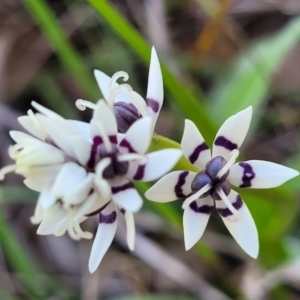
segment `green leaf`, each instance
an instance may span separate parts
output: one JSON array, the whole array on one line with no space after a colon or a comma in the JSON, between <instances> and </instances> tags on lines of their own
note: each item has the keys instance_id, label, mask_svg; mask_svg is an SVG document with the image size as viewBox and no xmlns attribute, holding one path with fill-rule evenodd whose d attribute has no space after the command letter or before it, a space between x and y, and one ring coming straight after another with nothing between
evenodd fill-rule
<instances>
[{"instance_id":1,"label":"green leaf","mask_svg":"<svg viewBox=\"0 0 300 300\"><path fill-rule=\"evenodd\" d=\"M24 0L23 3L41 29L47 39L57 53L60 60L69 73L76 78L81 87L89 97L95 101L99 98L99 91L96 85L96 83L85 63L73 48L67 38L66 34L59 24L54 14L47 4L45 0Z\"/></svg>"},{"instance_id":2,"label":"green leaf","mask_svg":"<svg viewBox=\"0 0 300 300\"><path fill-rule=\"evenodd\" d=\"M300 17L293 20L279 32L268 38L265 37L243 53L231 66L225 74L221 74L219 82L215 86L211 94L212 114L219 124L231 115L251 105L258 111L265 103L264 101L269 89L273 74L276 69L283 60L287 54L300 39Z\"/></svg>"}]
</instances>

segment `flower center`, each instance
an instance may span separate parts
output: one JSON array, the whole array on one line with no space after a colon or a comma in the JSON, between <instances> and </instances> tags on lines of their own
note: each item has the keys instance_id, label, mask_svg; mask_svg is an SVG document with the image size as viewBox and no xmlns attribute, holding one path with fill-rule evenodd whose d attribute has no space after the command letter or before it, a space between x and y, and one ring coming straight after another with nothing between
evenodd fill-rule
<instances>
[{"instance_id":1,"label":"flower center","mask_svg":"<svg viewBox=\"0 0 300 300\"><path fill-rule=\"evenodd\" d=\"M128 172L129 162L127 161L120 161L118 160L119 154L117 146L113 144L111 144L111 150L110 148L109 152L103 143L99 148L99 155L101 159L101 160L105 159L105 161L109 161L108 165L104 168L102 175L105 179L112 179L119 175L124 175Z\"/></svg>"},{"instance_id":2,"label":"flower center","mask_svg":"<svg viewBox=\"0 0 300 300\"><path fill-rule=\"evenodd\" d=\"M227 162L223 157L217 156L207 163L205 169L197 174L194 179L191 185L192 193L196 193L205 186L207 185L211 186L209 190L200 196L200 198L208 197L206 196L210 195L214 200L222 200L218 192L220 189L224 191L225 195L229 194L231 189L230 184L227 179L229 173L229 169L221 176L219 176L220 171L226 166Z\"/></svg>"}]
</instances>

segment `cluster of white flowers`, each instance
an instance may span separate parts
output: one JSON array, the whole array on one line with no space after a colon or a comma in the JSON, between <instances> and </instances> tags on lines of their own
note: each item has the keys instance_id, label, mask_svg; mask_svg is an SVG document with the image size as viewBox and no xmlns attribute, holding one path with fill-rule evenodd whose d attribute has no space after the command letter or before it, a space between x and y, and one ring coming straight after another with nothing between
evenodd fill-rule
<instances>
[{"instance_id":1,"label":"cluster of white flowers","mask_svg":"<svg viewBox=\"0 0 300 300\"><path fill-rule=\"evenodd\" d=\"M249 128L252 112L250 107L229 118L218 131L213 146L212 153L192 121L186 120L185 127L180 149L168 149L147 153L152 137L156 121L163 102L163 81L159 63L154 47L151 56L147 94L145 100L127 84L118 84L117 80L122 76L127 81L128 75L124 72L118 72L111 78L98 70L94 73L105 100L101 100L96 104L83 100L77 100L76 104L79 109L83 110L88 107L93 109L93 117L89 123L66 119L35 102L31 102L37 113L29 110L27 115L19 118L19 122L28 132L11 131L10 136L17 143L9 148L9 155L16 162L0 170L1 179L9 172L15 172L25 177L24 184L40 193L33 217L32 222L39 225L37 233L43 235L53 234L59 236L67 232L73 239L92 238L93 234L82 230L80 224L88 218L95 215L99 215L99 224L90 255L89 267L90 273L96 270L114 237L119 217L124 214L127 227L127 246L133 251L135 236L134 213L140 210L143 202L133 183L135 181L154 181L165 175L155 185L146 192L146 197L152 201L166 202L181 198L186 198L183 204L184 213L183 222L186 249L190 249L202 236L214 205L230 232L242 248L252 257L258 257L258 234L253 220L246 205L235 191L231 189L231 185L240 187L269 188L277 186L298 175L297 171L274 163L255 160L235 163L241 145ZM182 156L182 152L199 170L198 174L187 170L177 171L167 174Z\"/></svg>"}]
</instances>

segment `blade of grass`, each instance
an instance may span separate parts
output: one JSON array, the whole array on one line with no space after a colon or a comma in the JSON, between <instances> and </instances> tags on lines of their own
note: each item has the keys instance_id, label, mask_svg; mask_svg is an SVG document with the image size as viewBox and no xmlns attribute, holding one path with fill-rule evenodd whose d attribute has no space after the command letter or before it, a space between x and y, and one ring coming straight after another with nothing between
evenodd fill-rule
<instances>
[{"instance_id":1,"label":"blade of grass","mask_svg":"<svg viewBox=\"0 0 300 300\"><path fill-rule=\"evenodd\" d=\"M165 87L172 97L172 99L182 113L188 118L192 119L196 124L208 142L212 142L213 133L215 128L213 122L210 118L208 113L203 103L204 99L204 95L194 95L190 88L187 87L174 76L162 62L161 65ZM145 64L149 63L151 49L149 45L133 26L128 21L107 1L89 0L90 3L109 26L118 36L120 38L127 43L130 48L134 51Z\"/></svg>"},{"instance_id":2,"label":"blade of grass","mask_svg":"<svg viewBox=\"0 0 300 300\"><path fill-rule=\"evenodd\" d=\"M300 18L298 17L293 20L279 32L272 36L259 41L234 61L225 74L221 74L219 81L212 91L211 97L212 110L214 117L219 120L219 125L230 115L251 105L259 112L261 108L266 102L264 101L270 86L273 74L275 70L283 60L287 54L297 42L300 38Z\"/></svg>"},{"instance_id":3,"label":"blade of grass","mask_svg":"<svg viewBox=\"0 0 300 300\"><path fill-rule=\"evenodd\" d=\"M22 2L37 23L49 42L57 53L61 62L71 75L75 77L83 90L89 98L95 101L99 98L99 92L96 86L95 80L92 79L91 73L82 59L74 49L68 40L64 31L59 24L54 14L48 5L45 0L25 0Z\"/></svg>"}]
</instances>

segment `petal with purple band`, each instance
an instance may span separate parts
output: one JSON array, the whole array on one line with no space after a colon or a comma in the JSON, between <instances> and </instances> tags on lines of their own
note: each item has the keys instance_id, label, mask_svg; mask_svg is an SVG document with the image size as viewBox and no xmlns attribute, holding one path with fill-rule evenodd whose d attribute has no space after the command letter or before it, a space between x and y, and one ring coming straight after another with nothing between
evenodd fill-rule
<instances>
[{"instance_id":1,"label":"petal with purple band","mask_svg":"<svg viewBox=\"0 0 300 300\"><path fill-rule=\"evenodd\" d=\"M230 201L234 207L238 210L239 214L239 219L237 220L232 219L232 214L223 201L215 201L216 207L225 225L229 231L236 241L247 254L254 258L258 257L259 246L258 235L256 227L253 219L246 205L240 197L235 191L231 190L230 194L227 196Z\"/></svg>"},{"instance_id":2,"label":"petal with purple band","mask_svg":"<svg viewBox=\"0 0 300 300\"><path fill-rule=\"evenodd\" d=\"M142 206L143 202L142 198L141 197L134 187L131 181L130 181L126 179L122 179L114 183L112 183L112 198L115 203L119 206L123 208L127 211L135 212L139 211Z\"/></svg>"},{"instance_id":3,"label":"petal with purple band","mask_svg":"<svg viewBox=\"0 0 300 300\"><path fill-rule=\"evenodd\" d=\"M159 62L156 51L154 47L152 47L151 53L151 57L149 71L148 84L146 100L148 114L154 118L154 126L163 103L164 92L163 89L163 82L161 70Z\"/></svg>"},{"instance_id":4,"label":"petal with purple band","mask_svg":"<svg viewBox=\"0 0 300 300\"><path fill-rule=\"evenodd\" d=\"M125 134L124 137L120 143L120 147L123 148L124 152L144 154L148 149L151 141L152 135L152 126L153 120L149 117L145 117L141 119L140 119L135 122L131 126Z\"/></svg>"},{"instance_id":5,"label":"petal with purple band","mask_svg":"<svg viewBox=\"0 0 300 300\"><path fill-rule=\"evenodd\" d=\"M98 229L93 243L89 260L89 269L90 273L95 272L101 262L103 257L107 251L112 242L113 238L114 238L117 227L117 209L116 205L111 201L110 204L100 213Z\"/></svg>"},{"instance_id":6,"label":"petal with purple band","mask_svg":"<svg viewBox=\"0 0 300 300\"><path fill-rule=\"evenodd\" d=\"M184 233L185 247L187 251L192 248L202 236L207 225L211 212L214 207L214 200L210 197L205 197L207 198L202 198L195 201L190 204L184 211L183 220Z\"/></svg>"},{"instance_id":7,"label":"petal with purple band","mask_svg":"<svg viewBox=\"0 0 300 300\"><path fill-rule=\"evenodd\" d=\"M252 114L252 108L251 106L228 118L223 124L220 128L218 132L214 141L212 153L212 157L221 156L228 160L230 157L230 152L235 149L239 149L243 142L248 131L250 125Z\"/></svg>"},{"instance_id":8,"label":"petal with purple band","mask_svg":"<svg viewBox=\"0 0 300 300\"><path fill-rule=\"evenodd\" d=\"M117 136L118 131L117 127L117 123L113 110L109 108L109 107L105 101L99 101L97 104L93 114L93 117L91 123L91 136L92 138L96 136L102 136L103 134L102 130L104 130L105 134L108 136ZM99 128L100 125L103 128Z\"/></svg>"},{"instance_id":9,"label":"petal with purple band","mask_svg":"<svg viewBox=\"0 0 300 300\"><path fill-rule=\"evenodd\" d=\"M177 149L166 149L162 150L146 154L146 165L139 165L135 163L131 163L129 167L128 173L128 177L134 180L145 181L152 181L157 179L165 174L173 168L182 155L181 150Z\"/></svg>"},{"instance_id":10,"label":"petal with purple band","mask_svg":"<svg viewBox=\"0 0 300 300\"><path fill-rule=\"evenodd\" d=\"M111 93L110 88L111 81L111 77L110 77L101 71L97 70L94 70L94 74L98 85L105 100L108 101L109 97ZM126 93L123 92L125 91L120 91L116 96L115 98L115 102L124 101L122 102L130 103L130 101ZM120 85L117 83L116 82L114 88L116 88Z\"/></svg>"},{"instance_id":11,"label":"petal with purple band","mask_svg":"<svg viewBox=\"0 0 300 300\"><path fill-rule=\"evenodd\" d=\"M194 123L189 120L185 120L185 124L184 131L181 143L181 147L185 156L189 159L191 163L202 169L204 168L206 164L211 158L211 153L209 148L206 144L201 134Z\"/></svg>"},{"instance_id":12,"label":"petal with purple band","mask_svg":"<svg viewBox=\"0 0 300 300\"><path fill-rule=\"evenodd\" d=\"M163 177L157 182L145 193L145 197L150 200L163 203L173 201L179 198L187 197L191 192L191 184L196 174L196 173L188 171L176 171L168 174Z\"/></svg>"},{"instance_id":13,"label":"petal with purple band","mask_svg":"<svg viewBox=\"0 0 300 300\"><path fill-rule=\"evenodd\" d=\"M232 184L238 187L265 188L271 188L279 186L289 180L299 175L299 172L293 169L272 162L256 160L249 160L251 161L240 162L233 165L230 170L230 173L228 178L231 183Z\"/></svg>"}]
</instances>

